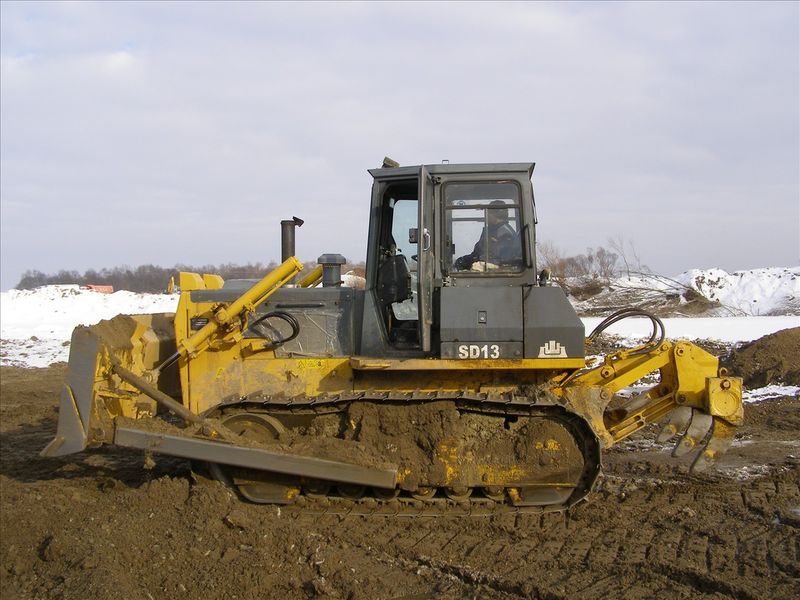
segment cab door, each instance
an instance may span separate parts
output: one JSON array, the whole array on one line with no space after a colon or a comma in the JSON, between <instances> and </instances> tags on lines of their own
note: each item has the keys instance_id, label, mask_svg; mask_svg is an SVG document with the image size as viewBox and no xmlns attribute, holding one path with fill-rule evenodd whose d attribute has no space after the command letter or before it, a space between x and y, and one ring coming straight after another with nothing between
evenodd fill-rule
<instances>
[{"instance_id":1,"label":"cab door","mask_svg":"<svg viewBox=\"0 0 800 600\"><path fill-rule=\"evenodd\" d=\"M433 322L433 294L435 265L434 242L433 236L435 231L434 222L434 205L433 182L426 168L422 166L419 173L418 212L419 231L418 236L418 283L417 287L420 349L428 353L431 349L431 330Z\"/></svg>"}]
</instances>

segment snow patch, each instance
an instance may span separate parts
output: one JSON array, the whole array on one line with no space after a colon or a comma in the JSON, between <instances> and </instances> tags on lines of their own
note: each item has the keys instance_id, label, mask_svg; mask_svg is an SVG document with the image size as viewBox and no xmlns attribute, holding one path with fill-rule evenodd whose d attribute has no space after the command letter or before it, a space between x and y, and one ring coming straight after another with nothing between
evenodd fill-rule
<instances>
[{"instance_id":1,"label":"snow patch","mask_svg":"<svg viewBox=\"0 0 800 600\"><path fill-rule=\"evenodd\" d=\"M747 466L743 466L733 468L729 467L719 466L718 470L728 476L742 482L769 475L772 469L770 466L764 465L751 465Z\"/></svg>"},{"instance_id":2,"label":"snow patch","mask_svg":"<svg viewBox=\"0 0 800 600\"><path fill-rule=\"evenodd\" d=\"M726 307L740 312L746 315L771 315L790 310L796 311L800 305L800 267L780 268L776 267L738 271L728 273L722 269L692 270L683 273L674 279L679 282L696 291L709 300L716 301Z\"/></svg>"},{"instance_id":3,"label":"snow patch","mask_svg":"<svg viewBox=\"0 0 800 600\"><path fill-rule=\"evenodd\" d=\"M34 337L26 340L10 339L0 339L0 364L7 366L38 368L46 367L59 362L67 362L69 355L69 341L64 341L57 339L38 339Z\"/></svg>"},{"instance_id":4,"label":"snow patch","mask_svg":"<svg viewBox=\"0 0 800 600\"><path fill-rule=\"evenodd\" d=\"M800 386L782 385L769 385L761 388L743 390L743 401L747 403L756 403L765 400L790 396L800 397Z\"/></svg>"}]
</instances>

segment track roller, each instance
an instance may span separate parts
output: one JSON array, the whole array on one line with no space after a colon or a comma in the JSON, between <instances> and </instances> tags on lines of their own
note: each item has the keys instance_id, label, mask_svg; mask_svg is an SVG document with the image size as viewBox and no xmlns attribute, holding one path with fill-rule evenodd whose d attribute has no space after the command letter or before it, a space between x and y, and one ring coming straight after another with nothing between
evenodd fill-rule
<instances>
[{"instance_id":1,"label":"track roller","mask_svg":"<svg viewBox=\"0 0 800 600\"><path fill-rule=\"evenodd\" d=\"M410 494L415 499L424 501L432 499L435 495L437 490L435 487L420 487Z\"/></svg>"},{"instance_id":2,"label":"track roller","mask_svg":"<svg viewBox=\"0 0 800 600\"><path fill-rule=\"evenodd\" d=\"M505 489L501 486L488 486L483 488L483 493L485 497L493 501L498 502L502 502L505 498Z\"/></svg>"},{"instance_id":3,"label":"track roller","mask_svg":"<svg viewBox=\"0 0 800 600\"><path fill-rule=\"evenodd\" d=\"M319 480L314 481L308 481L304 482L303 489L304 493L310 498L316 499L325 497L329 494L331 487L329 483Z\"/></svg>"},{"instance_id":4,"label":"track roller","mask_svg":"<svg viewBox=\"0 0 800 600\"><path fill-rule=\"evenodd\" d=\"M360 499L364 494L366 490L365 486L361 485L341 484L337 484L337 490L340 496L347 499L353 500Z\"/></svg>"},{"instance_id":5,"label":"track roller","mask_svg":"<svg viewBox=\"0 0 800 600\"><path fill-rule=\"evenodd\" d=\"M445 492L446 496L452 500L457 501L465 501L472 495L473 489L469 487L463 486L458 486L452 487L445 488Z\"/></svg>"},{"instance_id":6,"label":"track roller","mask_svg":"<svg viewBox=\"0 0 800 600\"><path fill-rule=\"evenodd\" d=\"M396 499L400 493L400 489L398 488L391 489L381 488L372 488L373 495L377 498L381 500L387 501Z\"/></svg>"}]
</instances>

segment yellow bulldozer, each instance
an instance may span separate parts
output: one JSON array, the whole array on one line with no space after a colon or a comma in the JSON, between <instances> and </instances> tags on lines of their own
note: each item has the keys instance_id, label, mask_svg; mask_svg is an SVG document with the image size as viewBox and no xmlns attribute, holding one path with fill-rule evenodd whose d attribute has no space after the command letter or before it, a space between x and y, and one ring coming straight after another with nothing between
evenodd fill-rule
<instances>
[{"instance_id":1,"label":"yellow bulldozer","mask_svg":"<svg viewBox=\"0 0 800 600\"><path fill-rule=\"evenodd\" d=\"M180 299L175 314L126 315L74 330L55 439L42 451L44 456L59 456L106 443L191 459L250 501L329 511L434 514L565 510L589 494L601 470L601 452L654 421L667 420L659 440L680 436L674 455L694 453L692 470L706 470L728 447L743 416L741 380L720 369L717 358L687 341L666 341L661 320L636 308L619 310L588 335L563 291L536 267L532 163L400 166L389 159L373 170L364 290L342 286L342 255L326 253L306 276L293 248L299 218L282 221L282 264L261 280L227 280L211 274L179 273ZM645 343L593 360L586 357L586 343L621 318L649 317L654 331Z\"/></svg>"}]
</instances>

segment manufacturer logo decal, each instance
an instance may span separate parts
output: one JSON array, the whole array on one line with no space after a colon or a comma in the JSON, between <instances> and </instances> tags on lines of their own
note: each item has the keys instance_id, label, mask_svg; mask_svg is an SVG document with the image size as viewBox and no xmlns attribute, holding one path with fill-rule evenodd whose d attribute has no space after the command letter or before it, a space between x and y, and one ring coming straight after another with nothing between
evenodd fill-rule
<instances>
[{"instance_id":1,"label":"manufacturer logo decal","mask_svg":"<svg viewBox=\"0 0 800 600\"><path fill-rule=\"evenodd\" d=\"M541 358L554 358L559 357L566 358L567 356L566 350L557 340L551 340L540 347L538 357Z\"/></svg>"}]
</instances>

